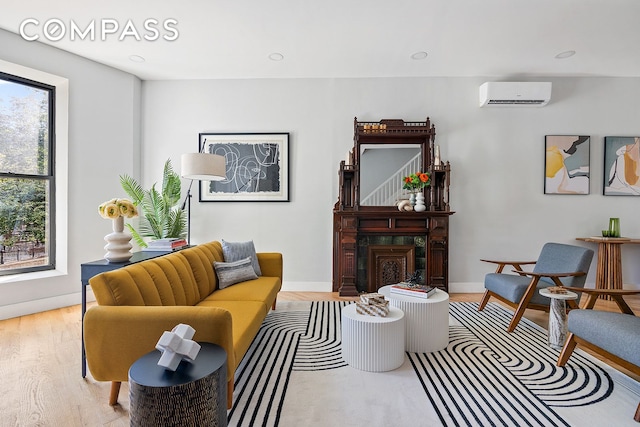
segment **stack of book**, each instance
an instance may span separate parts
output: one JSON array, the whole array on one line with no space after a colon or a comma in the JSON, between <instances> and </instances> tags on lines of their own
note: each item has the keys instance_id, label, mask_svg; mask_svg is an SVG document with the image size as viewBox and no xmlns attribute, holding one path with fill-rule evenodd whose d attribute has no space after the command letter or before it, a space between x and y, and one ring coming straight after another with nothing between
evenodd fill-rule
<instances>
[{"instance_id":1,"label":"stack of book","mask_svg":"<svg viewBox=\"0 0 640 427\"><path fill-rule=\"evenodd\" d=\"M182 238L167 238L161 239L153 240L147 243L146 251L172 251L180 249L187 246L187 241Z\"/></svg>"},{"instance_id":2,"label":"stack of book","mask_svg":"<svg viewBox=\"0 0 640 427\"><path fill-rule=\"evenodd\" d=\"M402 282L391 286L390 293L392 293L411 296L425 299L434 294L437 288L431 286L425 285L416 285Z\"/></svg>"}]
</instances>

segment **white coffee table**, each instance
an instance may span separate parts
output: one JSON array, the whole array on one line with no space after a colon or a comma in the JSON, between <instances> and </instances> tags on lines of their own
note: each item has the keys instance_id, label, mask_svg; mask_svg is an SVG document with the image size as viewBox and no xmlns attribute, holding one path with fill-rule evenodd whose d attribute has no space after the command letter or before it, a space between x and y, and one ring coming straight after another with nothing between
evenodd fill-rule
<instances>
[{"instance_id":1,"label":"white coffee table","mask_svg":"<svg viewBox=\"0 0 640 427\"><path fill-rule=\"evenodd\" d=\"M366 371L378 372L389 371L400 367L404 361L404 312L391 306L387 317L380 317L365 315L356 313L356 304L350 304L341 309L341 326L342 356L346 363L355 368Z\"/></svg>"},{"instance_id":2,"label":"white coffee table","mask_svg":"<svg viewBox=\"0 0 640 427\"><path fill-rule=\"evenodd\" d=\"M449 340L449 294L439 289L427 299L391 293L391 284L377 290L390 302L390 306L401 309L405 314L405 351L421 353L440 351L447 347Z\"/></svg>"},{"instance_id":3,"label":"white coffee table","mask_svg":"<svg viewBox=\"0 0 640 427\"><path fill-rule=\"evenodd\" d=\"M547 288L544 288L539 291L540 295L551 298L550 305L548 336L548 340L549 346L557 350L562 349L567 336L567 318L566 305L565 301L570 300L574 300L578 298L578 294L574 292L566 290L566 293L560 294L550 292Z\"/></svg>"}]
</instances>

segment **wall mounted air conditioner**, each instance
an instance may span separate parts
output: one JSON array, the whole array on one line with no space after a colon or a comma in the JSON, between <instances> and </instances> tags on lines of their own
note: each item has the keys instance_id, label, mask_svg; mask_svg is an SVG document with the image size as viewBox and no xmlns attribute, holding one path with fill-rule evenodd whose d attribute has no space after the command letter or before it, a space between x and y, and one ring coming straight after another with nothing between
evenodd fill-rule
<instances>
[{"instance_id":1,"label":"wall mounted air conditioner","mask_svg":"<svg viewBox=\"0 0 640 427\"><path fill-rule=\"evenodd\" d=\"M545 106L550 100L551 96L552 82L484 82L479 89L479 101L480 107L519 107L523 106L534 107L540 107Z\"/></svg>"}]
</instances>

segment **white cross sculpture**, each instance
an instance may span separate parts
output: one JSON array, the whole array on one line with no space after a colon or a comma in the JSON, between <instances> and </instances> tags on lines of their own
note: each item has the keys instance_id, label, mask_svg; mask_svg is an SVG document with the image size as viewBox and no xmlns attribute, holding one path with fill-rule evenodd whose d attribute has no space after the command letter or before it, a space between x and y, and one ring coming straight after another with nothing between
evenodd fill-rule
<instances>
[{"instance_id":1,"label":"white cross sculpture","mask_svg":"<svg viewBox=\"0 0 640 427\"><path fill-rule=\"evenodd\" d=\"M181 360L193 361L196 357L201 347L197 342L191 340L195 334L195 330L191 326L184 324L179 324L173 328L171 332L165 330L156 345L156 348L163 353L160 358L157 364L175 372Z\"/></svg>"}]
</instances>

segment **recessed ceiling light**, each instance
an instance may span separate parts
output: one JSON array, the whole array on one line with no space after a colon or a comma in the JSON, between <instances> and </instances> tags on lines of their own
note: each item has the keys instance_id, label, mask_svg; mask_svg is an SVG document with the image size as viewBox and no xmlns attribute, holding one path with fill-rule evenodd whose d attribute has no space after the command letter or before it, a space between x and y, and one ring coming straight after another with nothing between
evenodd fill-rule
<instances>
[{"instance_id":1,"label":"recessed ceiling light","mask_svg":"<svg viewBox=\"0 0 640 427\"><path fill-rule=\"evenodd\" d=\"M572 50L568 50L570 51L565 51L560 53L555 56L556 59L565 59L570 57L576 54L576 52Z\"/></svg>"},{"instance_id":2,"label":"recessed ceiling light","mask_svg":"<svg viewBox=\"0 0 640 427\"><path fill-rule=\"evenodd\" d=\"M426 58L427 58L428 54L426 53L428 52L420 51L412 54L411 57L414 60L422 60Z\"/></svg>"},{"instance_id":3,"label":"recessed ceiling light","mask_svg":"<svg viewBox=\"0 0 640 427\"><path fill-rule=\"evenodd\" d=\"M280 53L275 52L268 55L268 58L273 61L282 61L284 58L284 56Z\"/></svg>"},{"instance_id":4,"label":"recessed ceiling light","mask_svg":"<svg viewBox=\"0 0 640 427\"><path fill-rule=\"evenodd\" d=\"M141 56L137 55L133 55L129 56L129 59L134 62L139 62L137 63L145 62L145 58Z\"/></svg>"}]
</instances>

